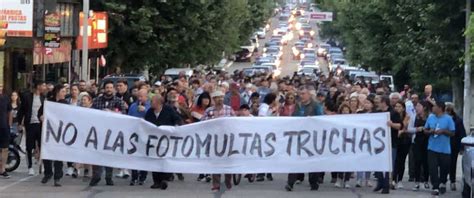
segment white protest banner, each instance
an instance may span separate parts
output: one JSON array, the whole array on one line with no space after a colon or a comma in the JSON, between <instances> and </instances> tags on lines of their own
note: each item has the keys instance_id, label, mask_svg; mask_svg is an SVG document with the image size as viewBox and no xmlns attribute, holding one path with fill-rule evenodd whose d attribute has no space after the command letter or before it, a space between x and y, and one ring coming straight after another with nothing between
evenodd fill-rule
<instances>
[{"instance_id":1,"label":"white protest banner","mask_svg":"<svg viewBox=\"0 0 474 198\"><path fill-rule=\"evenodd\" d=\"M121 168L163 172L198 173L257 173L261 172L286 173L335 171L340 172L365 171L391 171L391 150L390 131L387 125L389 113L303 117L245 117L221 118L177 127L171 126L158 127L141 119L113 113L49 102L45 102L41 155L42 159L47 159L98 165Z\"/></svg>"}]
</instances>

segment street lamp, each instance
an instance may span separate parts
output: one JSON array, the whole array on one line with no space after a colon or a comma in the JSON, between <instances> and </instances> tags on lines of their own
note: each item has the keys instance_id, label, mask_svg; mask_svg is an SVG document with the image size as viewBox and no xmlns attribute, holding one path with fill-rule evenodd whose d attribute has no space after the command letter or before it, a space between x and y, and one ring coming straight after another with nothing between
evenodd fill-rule
<instances>
[{"instance_id":1,"label":"street lamp","mask_svg":"<svg viewBox=\"0 0 474 198\"><path fill-rule=\"evenodd\" d=\"M89 77L88 58L88 29L89 9L89 0L83 0L83 26L82 33L83 31L82 38L82 68L81 70L82 80L90 81Z\"/></svg>"}]
</instances>

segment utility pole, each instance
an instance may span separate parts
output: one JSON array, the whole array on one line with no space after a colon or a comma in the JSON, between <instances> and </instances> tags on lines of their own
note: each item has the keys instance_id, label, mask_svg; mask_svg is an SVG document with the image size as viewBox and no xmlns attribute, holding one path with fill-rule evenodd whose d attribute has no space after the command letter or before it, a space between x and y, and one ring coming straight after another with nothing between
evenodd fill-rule
<instances>
[{"instance_id":1,"label":"utility pole","mask_svg":"<svg viewBox=\"0 0 474 198\"><path fill-rule=\"evenodd\" d=\"M88 54L88 29L89 9L89 0L83 0L83 15L82 42L82 69L81 67L82 80L90 81L89 73Z\"/></svg>"},{"instance_id":2,"label":"utility pole","mask_svg":"<svg viewBox=\"0 0 474 198\"><path fill-rule=\"evenodd\" d=\"M471 60L470 47L471 39L469 35L465 35L465 46L464 63L465 61L464 70L464 99L463 118L465 129L470 132L471 122L470 124L471 106ZM469 27L470 18L471 12L471 0L466 0L466 29L470 28Z\"/></svg>"}]
</instances>

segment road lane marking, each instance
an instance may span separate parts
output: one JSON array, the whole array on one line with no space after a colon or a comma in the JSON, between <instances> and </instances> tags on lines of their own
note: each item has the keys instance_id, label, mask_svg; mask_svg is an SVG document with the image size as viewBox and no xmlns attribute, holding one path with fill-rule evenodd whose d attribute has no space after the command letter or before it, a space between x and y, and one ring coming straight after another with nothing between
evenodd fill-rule
<instances>
[{"instance_id":1,"label":"road lane marking","mask_svg":"<svg viewBox=\"0 0 474 198\"><path fill-rule=\"evenodd\" d=\"M28 181L29 180L34 177L36 177L36 175L34 176L29 176L25 178L23 178L19 180L5 186L1 187L0 188L0 193L7 189L16 185L22 182Z\"/></svg>"}]
</instances>

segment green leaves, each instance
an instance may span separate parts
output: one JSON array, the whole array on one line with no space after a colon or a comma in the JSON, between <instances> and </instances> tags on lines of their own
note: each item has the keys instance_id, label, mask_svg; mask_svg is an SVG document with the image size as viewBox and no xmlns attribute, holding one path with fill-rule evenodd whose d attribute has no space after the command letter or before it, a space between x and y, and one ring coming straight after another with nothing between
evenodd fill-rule
<instances>
[{"instance_id":1,"label":"green leaves","mask_svg":"<svg viewBox=\"0 0 474 198\"><path fill-rule=\"evenodd\" d=\"M188 65L195 66L199 64L213 64L221 59L223 52L228 55L234 53L244 41L248 39L255 30L260 27L271 17L275 4L275 0L186 0L162 2L158 0L99 0L93 2L91 6L94 10L106 10L109 14L109 46L107 50L107 58L111 61L113 66L117 66L127 69L140 69L146 66L153 71L161 71L168 67L180 67Z\"/></svg>"},{"instance_id":2,"label":"green leaves","mask_svg":"<svg viewBox=\"0 0 474 198\"><path fill-rule=\"evenodd\" d=\"M425 83L444 82L440 79L462 78L462 71L459 66L461 63L458 59L463 56L463 44L464 40L462 35L464 27L463 19L464 15L463 9L465 5L463 1L433 1L425 0L419 1L389 0L357 2L343 1L319 0L323 10L334 11L336 15L335 22L322 24L322 36L326 38L333 37L343 42L347 50L347 56L352 63L359 64L376 71L390 73L395 76L399 87L406 83L410 83L415 86L422 87Z\"/></svg>"}]
</instances>

